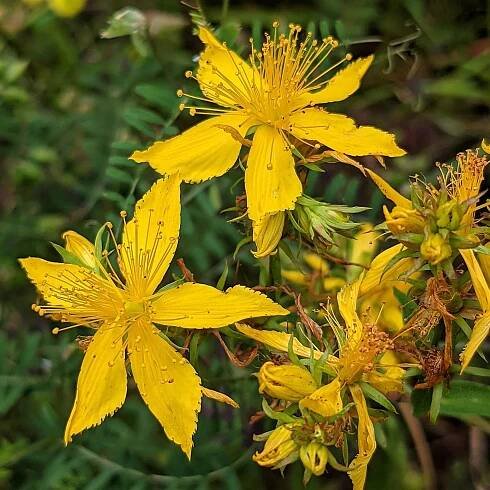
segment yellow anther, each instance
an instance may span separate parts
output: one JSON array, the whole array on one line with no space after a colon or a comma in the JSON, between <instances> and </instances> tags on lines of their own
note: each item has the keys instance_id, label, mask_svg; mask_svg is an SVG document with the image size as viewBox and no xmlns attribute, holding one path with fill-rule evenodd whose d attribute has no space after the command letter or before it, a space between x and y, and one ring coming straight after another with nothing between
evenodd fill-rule
<instances>
[{"instance_id":1,"label":"yellow anther","mask_svg":"<svg viewBox=\"0 0 490 490\"><path fill-rule=\"evenodd\" d=\"M52 334L57 335L60 331L61 330L57 327L56 327L52 329Z\"/></svg>"},{"instance_id":2,"label":"yellow anther","mask_svg":"<svg viewBox=\"0 0 490 490\"><path fill-rule=\"evenodd\" d=\"M350 53L347 53L345 57L345 58L347 61L351 61L353 57L354 56Z\"/></svg>"},{"instance_id":3,"label":"yellow anther","mask_svg":"<svg viewBox=\"0 0 490 490\"><path fill-rule=\"evenodd\" d=\"M191 70L187 70L185 73L185 77L187 78L191 78L193 75L192 71Z\"/></svg>"},{"instance_id":4,"label":"yellow anther","mask_svg":"<svg viewBox=\"0 0 490 490\"><path fill-rule=\"evenodd\" d=\"M176 93L178 97L182 97L184 94L183 90L182 89L178 89Z\"/></svg>"}]
</instances>

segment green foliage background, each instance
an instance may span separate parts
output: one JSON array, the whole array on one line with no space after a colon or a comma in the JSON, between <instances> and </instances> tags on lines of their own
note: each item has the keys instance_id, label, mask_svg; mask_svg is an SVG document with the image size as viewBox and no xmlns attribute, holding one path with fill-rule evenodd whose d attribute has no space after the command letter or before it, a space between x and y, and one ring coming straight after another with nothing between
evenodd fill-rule
<instances>
[{"instance_id":1,"label":"green foliage background","mask_svg":"<svg viewBox=\"0 0 490 490\"><path fill-rule=\"evenodd\" d=\"M61 19L45 8L32 10L16 0L0 0L0 488L25 489L239 489L302 488L300 465L288 469L283 480L279 474L257 468L250 460L253 433L267 429L261 423L250 426L247 419L260 407L255 382L249 371L231 367L213 337L202 339L197 368L208 386L228 392L242 405L239 411L204 402L192 464L166 438L132 386L123 409L97 429L86 432L65 450L62 443L63 428L72 403L81 354L73 343L74 335L51 336L49 323L29 310L36 294L18 267L16 258L30 255L56 259L48 241L60 242L61 231L73 228L92 238L104 220L116 220L119 209L129 209L155 178L152 170L126 160L133 149L146 147L153 139L170 137L194 122L186 115L179 116L176 89L189 85L183 76L201 47L189 24L189 9L174 0L146 0L133 3L146 14L151 27L149 42L132 43L128 37L109 40L99 38L113 12L130 5L127 1L89 0L86 9L75 19ZM202 2L206 18L221 27L220 35L234 43L240 26L244 27L237 41L244 47L250 34L256 37L275 19L302 24L323 35L330 33L340 39L355 56L376 53L376 59L359 93L338 107L361 123L367 123L395 132L410 155L388 163L390 181L402 185L408 175L432 172L432 162L451 160L457 152L477 145L490 131L490 8L484 1L416 0L397 1L327 0L264 2L223 0ZM215 284L228 261L230 268L229 280L255 285L258 273L245 246L234 263L232 256L242 232L219 213L234 203L230 187L238 179L238 173L195 186L184 186L182 235L177 257L183 257L200 282ZM383 441L370 468L367 488L423 489L420 467L408 432L400 418L389 421L379 439ZM471 430L459 420L444 417L436 426L423 422L437 470L440 488L468 488L474 473L469 461ZM374 219L382 202L381 195L352 168L333 166L315 180L311 190L332 202L372 206ZM347 477L329 473L308 486L313 489L350 488ZM480 420L478 425L488 432L488 423Z\"/></svg>"}]
</instances>

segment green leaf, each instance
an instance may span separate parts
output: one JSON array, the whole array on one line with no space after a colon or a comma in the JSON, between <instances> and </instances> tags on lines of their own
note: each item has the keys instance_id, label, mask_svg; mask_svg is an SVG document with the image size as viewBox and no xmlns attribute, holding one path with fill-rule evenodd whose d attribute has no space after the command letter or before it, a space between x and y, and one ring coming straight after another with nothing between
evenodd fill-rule
<instances>
[{"instance_id":1,"label":"green leaf","mask_svg":"<svg viewBox=\"0 0 490 490\"><path fill-rule=\"evenodd\" d=\"M138 9L131 7L126 7L114 13L108 21L108 26L101 34L102 38L109 39L136 34L142 34L146 29L147 24L145 15Z\"/></svg>"},{"instance_id":2,"label":"green leaf","mask_svg":"<svg viewBox=\"0 0 490 490\"><path fill-rule=\"evenodd\" d=\"M411 394L411 401L413 409L413 414L418 417L422 416L428 412L430 408L431 400L431 390L426 390L414 389Z\"/></svg>"},{"instance_id":3,"label":"green leaf","mask_svg":"<svg viewBox=\"0 0 490 490\"><path fill-rule=\"evenodd\" d=\"M289 339L288 348L288 354L289 358L293 364L303 367L303 365L300 360L299 358L294 351L293 347L295 338L292 334Z\"/></svg>"},{"instance_id":4,"label":"green leaf","mask_svg":"<svg viewBox=\"0 0 490 490\"><path fill-rule=\"evenodd\" d=\"M440 411L441 415L445 415L457 417L461 415L476 415L486 417L490 417L490 386L485 384L463 380L456 380L451 382L449 388L442 398L440 405Z\"/></svg>"},{"instance_id":5,"label":"green leaf","mask_svg":"<svg viewBox=\"0 0 490 490\"><path fill-rule=\"evenodd\" d=\"M217 283L216 288L222 291L224 289L228 275L229 269L228 261L226 259L225 262L225 266L219 278Z\"/></svg>"},{"instance_id":6,"label":"green leaf","mask_svg":"<svg viewBox=\"0 0 490 490\"><path fill-rule=\"evenodd\" d=\"M268 417L274 420L277 420L284 423L290 423L295 421L296 419L292 416L282 412L277 412L273 410L265 399L263 399L262 403L262 407L264 412L267 416Z\"/></svg>"},{"instance_id":7,"label":"green leaf","mask_svg":"<svg viewBox=\"0 0 490 490\"><path fill-rule=\"evenodd\" d=\"M444 389L444 384L441 382L433 387L432 393L432 397L429 412L429 418L431 422L435 424L437 420L440 410L441 402Z\"/></svg>"},{"instance_id":8,"label":"green leaf","mask_svg":"<svg viewBox=\"0 0 490 490\"><path fill-rule=\"evenodd\" d=\"M391 402L385 395L375 388L369 384L362 381L359 383L364 394L369 398L388 410L394 413L398 413L395 407Z\"/></svg>"},{"instance_id":9,"label":"green leaf","mask_svg":"<svg viewBox=\"0 0 490 490\"><path fill-rule=\"evenodd\" d=\"M78 257L64 248L57 244L52 242L50 242L51 244L60 255L62 258L64 263L76 265L87 268L87 265L82 262Z\"/></svg>"},{"instance_id":10,"label":"green leaf","mask_svg":"<svg viewBox=\"0 0 490 490\"><path fill-rule=\"evenodd\" d=\"M197 367L197 363L199 348L199 342L201 334L199 331L194 331L189 345L189 353L190 351L189 359L192 366L196 368Z\"/></svg>"}]
</instances>

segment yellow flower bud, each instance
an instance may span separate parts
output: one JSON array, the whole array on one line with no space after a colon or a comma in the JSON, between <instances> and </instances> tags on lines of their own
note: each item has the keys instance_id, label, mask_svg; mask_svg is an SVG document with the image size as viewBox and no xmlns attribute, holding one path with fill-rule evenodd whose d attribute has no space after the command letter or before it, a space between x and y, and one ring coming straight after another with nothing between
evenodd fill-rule
<instances>
[{"instance_id":1,"label":"yellow flower bud","mask_svg":"<svg viewBox=\"0 0 490 490\"><path fill-rule=\"evenodd\" d=\"M314 270L319 272L323 274L327 274L329 270L328 263L321 257L317 254L313 253L305 253L303 257L306 264Z\"/></svg>"},{"instance_id":2,"label":"yellow flower bud","mask_svg":"<svg viewBox=\"0 0 490 490\"><path fill-rule=\"evenodd\" d=\"M328 277L330 278L325 278L323 282L323 287L325 291L332 291L339 290L345 285L346 281L345 279L337 277Z\"/></svg>"},{"instance_id":3,"label":"yellow flower bud","mask_svg":"<svg viewBox=\"0 0 490 490\"><path fill-rule=\"evenodd\" d=\"M65 246L66 250L74 255L89 268L95 268L97 264L95 256L95 250L94 245L85 238L77 233L73 231L68 231L63 234L63 238L65 241Z\"/></svg>"},{"instance_id":4,"label":"yellow flower bud","mask_svg":"<svg viewBox=\"0 0 490 490\"><path fill-rule=\"evenodd\" d=\"M258 376L259 382L259 392L265 393L274 398L290 401L298 401L314 392L317 388L316 384L311 374L307 369L293 364L277 365L269 361L263 364L260 369Z\"/></svg>"},{"instance_id":5,"label":"yellow flower bud","mask_svg":"<svg viewBox=\"0 0 490 490\"><path fill-rule=\"evenodd\" d=\"M451 247L438 232L427 236L421 245L420 250L422 257L432 264L434 265L439 263L447 259L452 256L452 251Z\"/></svg>"},{"instance_id":6,"label":"yellow flower bud","mask_svg":"<svg viewBox=\"0 0 490 490\"><path fill-rule=\"evenodd\" d=\"M320 443L316 442L310 442L309 444L300 448L300 458L305 468L307 469L316 476L318 476L324 473L328 460L328 452L327 447Z\"/></svg>"},{"instance_id":7,"label":"yellow flower bud","mask_svg":"<svg viewBox=\"0 0 490 490\"><path fill-rule=\"evenodd\" d=\"M281 238L284 226L285 214L283 211L264 217L258 221L253 221L253 239L257 247L257 251L253 253L255 257L259 258L274 254Z\"/></svg>"},{"instance_id":8,"label":"yellow flower bud","mask_svg":"<svg viewBox=\"0 0 490 490\"><path fill-rule=\"evenodd\" d=\"M269 467L273 467L279 464L285 459L298 449L297 443L292 440L292 425L290 424L280 426L274 430L267 440L263 449L262 452L256 452L253 457L253 460L261 466Z\"/></svg>"},{"instance_id":9,"label":"yellow flower bud","mask_svg":"<svg viewBox=\"0 0 490 490\"><path fill-rule=\"evenodd\" d=\"M49 6L52 11L57 15L61 17L73 17L80 13L84 8L87 0L49 0Z\"/></svg>"},{"instance_id":10,"label":"yellow flower bud","mask_svg":"<svg viewBox=\"0 0 490 490\"><path fill-rule=\"evenodd\" d=\"M308 283L308 277L303 273L298 270L282 270L281 273L282 277L288 282L295 284L302 285L307 285Z\"/></svg>"},{"instance_id":11,"label":"yellow flower bud","mask_svg":"<svg viewBox=\"0 0 490 490\"><path fill-rule=\"evenodd\" d=\"M416 210L402 207L396 206L389 212L385 205L383 209L387 227L393 234L410 233L422 233L424 228L424 221L422 216Z\"/></svg>"}]
</instances>

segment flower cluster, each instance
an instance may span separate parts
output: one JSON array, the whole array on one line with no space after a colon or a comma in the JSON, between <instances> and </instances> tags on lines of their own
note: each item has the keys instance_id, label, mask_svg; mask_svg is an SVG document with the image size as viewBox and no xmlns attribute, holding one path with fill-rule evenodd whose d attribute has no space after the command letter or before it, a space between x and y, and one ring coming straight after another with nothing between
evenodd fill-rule
<instances>
[{"instance_id":1,"label":"flower cluster","mask_svg":"<svg viewBox=\"0 0 490 490\"><path fill-rule=\"evenodd\" d=\"M370 126L357 126L350 117L328 111L324 105L344 100L356 92L374 56L353 60L349 52L332 64L328 62L339 43L331 37L319 40L292 23L284 34L276 21L260 48L250 39L250 55L244 60L204 26L199 26L199 37L204 45L196 71L186 71L186 78L198 81L201 96L178 90L182 111L209 116L178 136L156 143L130 157L136 163L147 163L162 175L130 211L121 211L121 235L110 221L101 227L93 243L72 230L64 233L65 247L55 245L64 262L58 263L30 257L19 261L43 300L33 305L34 312L67 326L53 327L53 334L80 327L86 334L77 338L83 357L73 407L66 426L65 442L115 413L125 401L129 375L133 377L142 398L167 435L190 458L202 396L239 407L229 396L205 387L177 338L185 329L221 329L244 342L255 341L263 350L262 363L256 366L259 392L264 396L262 411L253 418L274 420L272 429L256 438L266 443L252 458L258 465L281 470L298 459L304 467L304 481L324 474L329 467L348 474L355 490L364 488L368 464L376 448L375 425L396 414L396 402L417 389L438 390L458 370L465 371L490 331L490 231L482 187L489 148L484 142L481 148L456 155L456 164L441 165L437 184L414 177L409 198L403 196L374 171L363 166L355 156L394 157L405 155L393 135ZM236 196L238 218L255 249L251 251L266 278L253 288L236 285L225 291L197 282L183 265L183 277L161 286L178 245L181 215L180 190L182 183L196 183L228 173L237 162L244 173L244 192ZM352 165L368 176L395 206L385 206L383 224L352 222L351 215L365 212L367 207L325 203L305 194L309 174L334 161ZM466 346L461 353L453 336L464 333ZM390 248L383 247L382 237L396 241ZM233 356L216 330L231 360ZM274 291L276 302L264 295Z\"/></svg>"}]
</instances>

